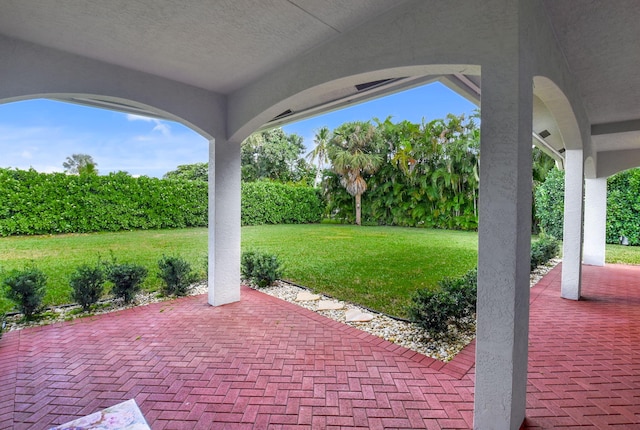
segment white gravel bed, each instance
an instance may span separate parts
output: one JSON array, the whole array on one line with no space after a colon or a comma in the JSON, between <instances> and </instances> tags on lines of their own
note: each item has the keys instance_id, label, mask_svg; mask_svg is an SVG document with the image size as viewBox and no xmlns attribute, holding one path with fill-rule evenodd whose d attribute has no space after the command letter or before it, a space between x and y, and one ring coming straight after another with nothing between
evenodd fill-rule
<instances>
[{"instance_id":1,"label":"white gravel bed","mask_svg":"<svg viewBox=\"0 0 640 430\"><path fill-rule=\"evenodd\" d=\"M476 321L472 319L464 323L465 329L460 331L450 325L448 336L439 339L432 339L417 324L392 318L384 314L378 313L351 303L338 300L327 296L321 295L320 300L312 301L296 301L299 292L307 290L303 288L286 282L277 282L276 285L258 290L270 295L303 307L332 319L352 326L356 328L432 358L447 362L451 359L475 338ZM538 267L531 275L530 282L531 288L547 273L561 261L560 259L553 259L546 265ZM369 313L374 315L374 319L368 322L345 322L345 312L350 309L356 309L363 313ZM344 305L344 309L338 310L318 310L318 304L322 300L330 300Z\"/></svg>"}]
</instances>

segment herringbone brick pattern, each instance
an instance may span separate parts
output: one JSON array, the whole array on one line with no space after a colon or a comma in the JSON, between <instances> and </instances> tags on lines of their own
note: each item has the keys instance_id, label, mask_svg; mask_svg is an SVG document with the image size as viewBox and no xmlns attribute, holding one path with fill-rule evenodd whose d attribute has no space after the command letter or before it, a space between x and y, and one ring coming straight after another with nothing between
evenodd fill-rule
<instances>
[{"instance_id":1,"label":"herringbone brick pattern","mask_svg":"<svg viewBox=\"0 0 640 430\"><path fill-rule=\"evenodd\" d=\"M604 267L583 266L582 301L560 300L560 269L556 268L532 289L529 346L529 363L526 429L551 428L640 429L640 267L608 265Z\"/></svg>"},{"instance_id":2,"label":"herringbone brick pattern","mask_svg":"<svg viewBox=\"0 0 640 430\"><path fill-rule=\"evenodd\" d=\"M153 429L266 428L408 428L451 429L472 427L474 344L447 365L274 298L243 288L241 302L216 308L207 305L205 296L191 297L50 326L7 333L0 342L0 429L45 429L134 397ZM574 302L560 299L560 268L556 268L532 289L529 379L526 428L640 428L640 268L614 265L603 268L584 267L584 301Z\"/></svg>"},{"instance_id":3,"label":"herringbone brick pattern","mask_svg":"<svg viewBox=\"0 0 640 430\"><path fill-rule=\"evenodd\" d=\"M217 308L206 305L206 296L192 297L46 327L7 333L0 345L2 429L48 428L134 397L153 429L276 428L470 428L472 420L472 376L467 352L460 362L444 366L438 362L290 304L244 288L241 302Z\"/></svg>"}]
</instances>

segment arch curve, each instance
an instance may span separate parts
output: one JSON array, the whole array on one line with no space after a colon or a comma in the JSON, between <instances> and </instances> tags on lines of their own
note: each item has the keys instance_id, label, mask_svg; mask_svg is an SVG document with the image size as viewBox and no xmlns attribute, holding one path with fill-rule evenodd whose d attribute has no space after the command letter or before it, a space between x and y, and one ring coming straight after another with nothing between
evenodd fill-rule
<instances>
[{"instance_id":1,"label":"arch curve","mask_svg":"<svg viewBox=\"0 0 640 430\"><path fill-rule=\"evenodd\" d=\"M0 63L0 77L3 83L0 87L0 103L39 98L50 98L60 100L84 100L86 104L105 107L109 104L116 110L119 104L122 109L141 110L153 115L180 122L210 140L217 137L226 138L226 98L219 94L146 73L137 71L18 40L0 36L0 57L12 58L11 62Z\"/></svg>"},{"instance_id":2,"label":"arch curve","mask_svg":"<svg viewBox=\"0 0 640 430\"><path fill-rule=\"evenodd\" d=\"M537 76L533 77L534 91L534 96L541 101L552 116L556 126L560 134L560 139L565 150L581 149L586 151L589 149L585 147L583 137L581 133L577 118L569 100L560 88L550 79L544 76Z\"/></svg>"},{"instance_id":3,"label":"arch curve","mask_svg":"<svg viewBox=\"0 0 640 430\"><path fill-rule=\"evenodd\" d=\"M452 87L447 81L449 76L480 76L480 65L443 64L404 66L382 69L376 69L321 81L310 87L294 92L290 89L281 92L276 87L268 97L277 101L270 106L266 106L261 112L251 113L252 117L247 119L241 119L239 115L248 113L235 111L230 114L238 117L240 124L230 127L230 141L241 141L253 132L267 124L279 125L277 118L284 113L288 117L295 115L297 120L338 109L354 103L358 103L438 81L444 81L447 86ZM236 104L243 104L240 99Z\"/></svg>"},{"instance_id":4,"label":"arch curve","mask_svg":"<svg viewBox=\"0 0 640 430\"><path fill-rule=\"evenodd\" d=\"M117 97L94 94L62 93L38 93L9 98L0 100L0 104L41 99L45 99L59 102L76 104L99 109L110 110L122 113L143 116L163 120L167 120L179 123L189 128L202 136L209 141L215 137L206 130L171 112L163 110L159 108L134 101Z\"/></svg>"}]
</instances>

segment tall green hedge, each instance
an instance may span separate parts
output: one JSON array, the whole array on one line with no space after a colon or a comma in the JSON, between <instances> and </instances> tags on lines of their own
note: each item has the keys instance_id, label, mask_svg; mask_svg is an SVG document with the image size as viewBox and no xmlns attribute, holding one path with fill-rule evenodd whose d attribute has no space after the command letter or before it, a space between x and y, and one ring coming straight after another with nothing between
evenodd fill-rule
<instances>
[{"instance_id":1,"label":"tall green hedge","mask_svg":"<svg viewBox=\"0 0 640 430\"><path fill-rule=\"evenodd\" d=\"M324 213L324 204L318 189L302 186L285 184L267 181L259 181L255 182L242 182L242 225L275 224L315 223L320 221Z\"/></svg>"},{"instance_id":2,"label":"tall green hedge","mask_svg":"<svg viewBox=\"0 0 640 430\"><path fill-rule=\"evenodd\" d=\"M68 175L61 173L44 174L31 170L0 169L0 236L19 235L49 234L147 229L178 228L207 225L207 183L192 181L168 181L146 177L134 178L123 172L110 174L106 176L90 175Z\"/></svg>"},{"instance_id":3,"label":"tall green hedge","mask_svg":"<svg viewBox=\"0 0 640 430\"><path fill-rule=\"evenodd\" d=\"M134 178L123 172L110 174L106 176L88 175L68 175L61 173L46 174L31 170L0 169L0 236L73 233L143 229L183 228L208 225L208 183L203 181L177 180L164 180L147 177ZM324 204L318 190L313 188L269 182L255 182L242 185L242 225L273 223L302 223L319 222L324 212Z\"/></svg>"},{"instance_id":4,"label":"tall green hedge","mask_svg":"<svg viewBox=\"0 0 640 430\"><path fill-rule=\"evenodd\" d=\"M637 168L621 172L607 179L607 206L606 243L618 244L620 236L626 236L630 245L640 245L640 168ZM564 199L564 172L553 168L548 175L545 181L536 190L536 212L541 228L544 232L557 238L562 238L563 233Z\"/></svg>"},{"instance_id":5,"label":"tall green hedge","mask_svg":"<svg viewBox=\"0 0 640 430\"><path fill-rule=\"evenodd\" d=\"M634 169L621 172L609 178L607 182L608 189L607 202L607 216L606 237L607 243L619 243L619 236L626 236L630 245L640 245L640 169Z\"/></svg>"}]
</instances>

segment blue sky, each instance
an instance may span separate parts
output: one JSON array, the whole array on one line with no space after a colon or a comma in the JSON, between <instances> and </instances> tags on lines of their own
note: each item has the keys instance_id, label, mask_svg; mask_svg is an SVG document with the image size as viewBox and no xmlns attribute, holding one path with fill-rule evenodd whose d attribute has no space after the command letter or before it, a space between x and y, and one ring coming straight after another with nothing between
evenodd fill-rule
<instances>
[{"instance_id":1,"label":"blue sky","mask_svg":"<svg viewBox=\"0 0 640 430\"><path fill-rule=\"evenodd\" d=\"M126 171L133 175L143 175L159 177L180 165L208 161L208 141L188 128L176 122L145 118L112 111L92 108L71 104L38 99L0 105L0 167L27 169L31 167L41 172L63 171L62 163L73 153L90 154L97 163L100 174L118 171ZM325 126L332 130L344 122L357 120L384 119L391 115L394 122L405 120L417 122L445 117L448 113L459 114L470 114L476 109L474 105L441 84L435 83L288 125L283 127L285 132L300 134L309 150L313 147L313 136L320 127Z\"/></svg>"}]
</instances>

